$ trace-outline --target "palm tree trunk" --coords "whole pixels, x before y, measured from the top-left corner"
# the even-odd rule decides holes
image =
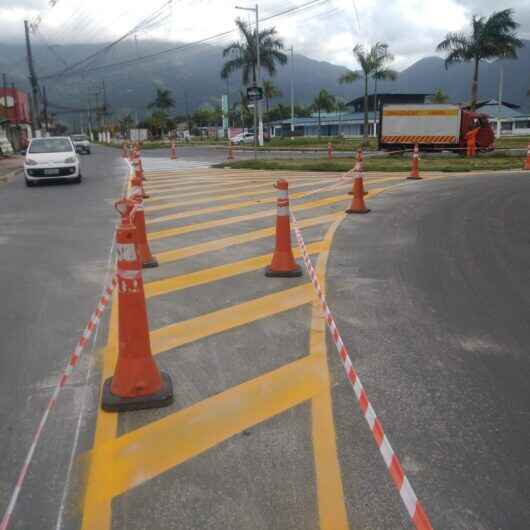
[[[369,142],[368,139],[368,82],[368,75],[365,74],[364,81],[365,81],[364,92],[364,119],[363,142],[363,147],[367,147]]]
[[[320,139],[321,135],[321,112],[319,107],[318,112],[318,136]]]
[[[473,78],[471,86],[471,98],[470,107],[471,111],[475,111],[477,103],[478,88],[479,70],[479,66],[480,62],[478,58],[475,58],[474,65],[474,71]]]

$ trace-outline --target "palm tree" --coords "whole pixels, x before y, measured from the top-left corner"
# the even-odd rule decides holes
[[[272,98],[281,96],[282,92],[269,80],[265,80],[263,83],[263,87],[264,95],[266,106],[266,112],[269,112],[270,101]]]
[[[342,136],[342,114],[349,109],[343,97],[337,97],[335,100],[335,109],[339,114],[339,128],[338,132],[339,136]]]
[[[169,109],[175,106],[175,101],[171,92],[169,89],[156,88],[156,95],[155,100],[151,102],[148,106],[149,109],[154,109],[152,117],[155,124],[160,130],[161,137],[164,137],[164,131],[168,122],[169,117],[168,114]]]
[[[148,105],[148,109],[158,109],[162,111],[167,111],[171,108],[175,106],[175,101],[171,92],[169,89],[156,88],[156,95],[155,100]]]
[[[249,24],[238,18],[235,22],[240,32],[242,38],[241,42],[237,41],[232,43],[223,50],[223,57],[232,56],[224,65],[221,72],[221,78],[226,79],[234,72],[238,70],[242,70],[242,77],[244,85],[248,85],[250,80],[255,84],[257,80],[256,30],[250,28]],[[283,53],[284,45],[282,39],[278,38],[276,29],[274,27],[263,30],[259,32],[259,39],[260,61],[261,67],[265,69],[271,77],[275,75],[276,71],[276,64],[285,65],[288,59],[286,54]]]
[[[449,97],[441,90],[443,89],[438,88],[433,96],[430,97],[430,102],[432,103],[443,104],[448,102],[449,101]]]
[[[318,113],[318,136],[321,137],[321,111],[330,112],[335,108],[335,98],[323,88],[313,102],[313,107]]]
[[[388,51],[388,45],[384,43],[378,42],[367,51],[362,44],[358,44],[354,47],[353,51],[355,58],[361,67],[361,71],[348,71],[339,78],[339,83],[352,83],[357,80],[362,78],[364,81],[364,112],[363,143],[364,147],[368,145],[368,93],[369,79],[373,78],[375,82],[375,92],[374,107],[377,112],[377,80],[395,80],[397,77],[397,73],[388,67],[388,63],[392,62],[394,58],[392,54]]]
[[[474,67],[471,85],[471,96],[470,106],[471,110],[475,110],[477,102],[480,61],[503,58],[517,58],[517,49],[522,47],[523,43],[517,36],[515,31],[519,25],[514,21],[512,8],[493,13],[489,18],[473,16],[471,22],[472,30],[470,35],[452,32],[447,34],[445,39],[437,45],[437,51],[446,51],[445,65],[447,69],[452,63],[467,62],[472,62]]]

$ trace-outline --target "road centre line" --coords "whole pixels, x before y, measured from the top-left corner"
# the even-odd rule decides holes
[[[242,234],[214,240],[162,252],[154,255],[160,264],[172,262],[213,251],[220,250],[229,247],[254,241],[260,239],[273,236],[275,233],[275,226],[248,232]],[[299,221],[299,226],[303,228],[332,222],[343,213],[334,213],[306,219]]]
[[[267,254],[242,260],[173,277],[151,282],[144,284],[144,289],[146,298],[150,298],[209,283],[265,268],[271,261],[272,254]],[[328,248],[329,243],[322,241],[318,241],[307,245],[308,252],[311,254],[317,254]],[[294,258],[299,258],[301,254],[299,249],[293,249]]]

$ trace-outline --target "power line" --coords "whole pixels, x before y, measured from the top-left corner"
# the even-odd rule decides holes
[[[224,38],[234,33],[236,29],[231,29],[199,40],[173,47],[150,54],[136,58],[109,64],[84,69],[81,71],[68,72],[67,70],[54,74],[42,77],[42,79],[51,79],[57,77],[63,77],[67,74],[72,75],[86,74],[86,73],[104,70],[111,68],[131,65],[141,61],[156,58],[168,53],[182,51],[200,45],[206,44],[212,41]],[[295,6],[260,19],[260,22],[265,22],[280,17],[292,15],[292,14],[327,3],[330,0],[311,0],[300,5]],[[123,41],[126,36],[123,36],[112,44]],[[85,63],[88,58],[78,63],[77,64]],[[72,65],[71,69],[77,65]],[[132,34],[132,31],[126,35]]]
[[[117,39],[96,52],[81,60],[71,65],[60,72],[57,72],[46,76],[42,76],[42,80],[52,79],[56,77],[62,77],[69,72],[70,72],[79,66],[89,61],[91,62],[100,55],[105,53],[124,40],[129,36],[133,34],[143,27],[146,24],[152,23],[155,19],[161,16],[164,11],[174,0],[168,0],[168,1],[126,33]],[[78,73],[77,71],[72,73]]]

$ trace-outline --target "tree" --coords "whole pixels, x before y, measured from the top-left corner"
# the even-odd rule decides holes
[[[314,110],[318,112],[318,136],[321,137],[321,111],[330,112],[335,108],[335,98],[323,88],[319,93],[317,97],[313,101],[313,106]]]
[[[120,131],[123,135],[127,135],[128,131],[132,128],[135,122],[131,114],[129,113],[119,119],[119,123]]]
[[[256,36],[256,29],[251,29],[249,24],[238,18],[235,22],[241,36],[241,42],[237,41],[232,43],[223,50],[223,57],[233,57],[224,64],[221,73],[221,78],[226,79],[235,71],[242,70],[242,77],[244,85],[248,85],[251,78],[254,85],[257,80],[257,59]],[[272,27],[259,32],[259,39],[260,61],[261,67],[265,69],[271,77],[275,75],[276,71],[276,64],[285,65],[287,62],[287,55],[283,53],[284,45],[282,40],[278,38],[276,29]]]
[[[437,51],[446,52],[445,63],[446,68],[455,63],[466,62],[473,62],[473,74],[470,92],[470,107],[472,111],[476,109],[478,93],[479,67],[481,61],[503,58],[517,58],[517,49],[523,46],[522,42],[517,36],[515,31],[519,25],[514,21],[512,8],[493,13],[489,18],[473,16],[471,22],[471,33],[467,35],[453,32],[448,33],[443,41],[438,44]]]
[[[353,50],[354,57],[361,67],[361,71],[353,71],[349,70],[339,78],[339,83],[352,83],[362,78],[364,82],[364,114],[363,143],[364,147],[368,145],[368,93],[369,79],[373,77],[375,84],[375,92],[377,93],[377,81],[382,80],[395,80],[398,74],[387,66],[392,62],[394,58],[392,54],[388,51],[388,45],[384,43],[378,42],[367,51],[362,44],[357,44]],[[377,112],[377,95],[374,96],[374,108]]]
[[[339,130],[338,132],[339,136],[342,136],[342,114],[346,112],[348,109],[348,107],[344,98],[341,98],[337,97],[335,101],[335,109],[339,114]]]
[[[441,90],[443,89],[438,88],[433,96],[430,97],[430,101],[431,103],[442,104],[446,103],[449,101],[449,97]]]
[[[149,109],[158,109],[163,111],[167,111],[175,106],[175,101],[171,92],[169,89],[156,88],[156,95],[155,100],[151,102],[148,106]]]
[[[266,105],[266,112],[269,112],[269,105],[272,98],[281,96],[282,92],[269,80],[265,80],[263,84],[263,88],[265,101]]]
[[[151,102],[148,106],[149,109],[153,109],[155,111],[152,115],[153,120],[152,121],[154,128],[159,128],[161,136],[164,137],[164,131],[167,125],[169,119],[168,110],[175,106],[175,101],[170,90],[168,89],[156,88],[156,95],[155,100]]]

